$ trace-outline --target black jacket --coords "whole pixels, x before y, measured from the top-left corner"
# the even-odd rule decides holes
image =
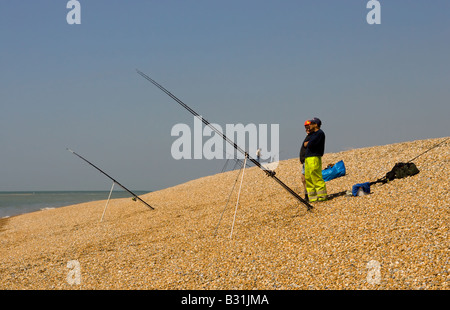
[[[305,142],[309,141],[310,137],[310,134],[308,134],[305,138],[302,144],[301,143],[300,153],[299,151],[299,156],[301,164],[303,164],[305,162],[306,148],[304,145]]]
[[[320,128],[319,130],[315,132],[310,134],[310,138],[307,146],[306,151],[305,157],[323,156],[325,148],[325,134]]]

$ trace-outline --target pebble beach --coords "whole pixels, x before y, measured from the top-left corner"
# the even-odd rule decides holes
[[[325,202],[313,203],[314,209],[309,211],[257,167],[246,168],[237,208],[236,204],[240,179],[239,169],[208,176],[140,196],[156,209],[152,210],[141,203],[128,198],[111,200],[101,222],[106,200],[46,210],[0,219],[0,290],[107,290],[111,289],[128,290],[371,290],[450,290],[449,264],[450,260],[449,227],[450,211],[450,139],[413,161],[420,171],[418,175],[371,186],[371,194],[364,196],[340,196]],[[406,162],[447,138],[443,137],[349,150],[323,155],[323,167],[343,159],[348,173],[344,176],[327,182],[328,194],[349,190],[357,183],[374,181],[384,176],[397,162]],[[276,176],[303,197],[303,190],[300,180],[301,167],[298,158],[281,161],[276,170]]]

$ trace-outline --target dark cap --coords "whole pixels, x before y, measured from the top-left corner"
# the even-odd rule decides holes
[[[316,117],[315,117],[309,121],[312,123],[315,123],[316,124],[320,127],[322,123],[320,119]]]

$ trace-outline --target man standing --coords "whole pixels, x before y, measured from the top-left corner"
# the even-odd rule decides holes
[[[310,132],[309,141],[303,143],[306,148],[305,161],[305,180],[308,197],[310,202],[321,201],[327,200],[327,192],[325,183],[322,176],[322,157],[324,153],[325,145],[325,133],[320,129],[322,122],[317,118],[313,118],[309,126]]]
[[[306,136],[302,144],[300,149],[299,156],[300,162],[302,166],[301,175],[301,180],[304,190],[305,196],[305,200],[308,201],[308,195],[306,187],[305,174],[305,162],[306,148],[304,144],[305,142],[309,141],[310,130],[309,128],[311,123],[310,120],[306,120],[304,124],[305,129],[306,133]]]

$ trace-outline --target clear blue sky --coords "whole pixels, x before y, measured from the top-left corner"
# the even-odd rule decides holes
[[[164,94],[137,74],[136,67],[148,74],[212,122],[224,125],[228,123],[280,124],[280,159],[296,158],[304,136],[303,121],[315,116],[322,119],[327,139],[326,152],[423,139],[449,136],[450,94],[450,2],[442,0],[422,1],[381,0],[381,25],[368,25],[366,0],[277,1],[251,0],[189,0],[131,1],[81,0],[81,25],[68,25],[66,0],[14,1],[0,0],[0,191],[41,190],[110,190],[110,180],[65,150],[70,147],[106,171],[128,188],[136,190],[157,190],[203,176],[220,172],[226,160],[173,160],[169,149],[176,138],[170,135],[171,128],[178,123],[194,124],[192,116]]]

